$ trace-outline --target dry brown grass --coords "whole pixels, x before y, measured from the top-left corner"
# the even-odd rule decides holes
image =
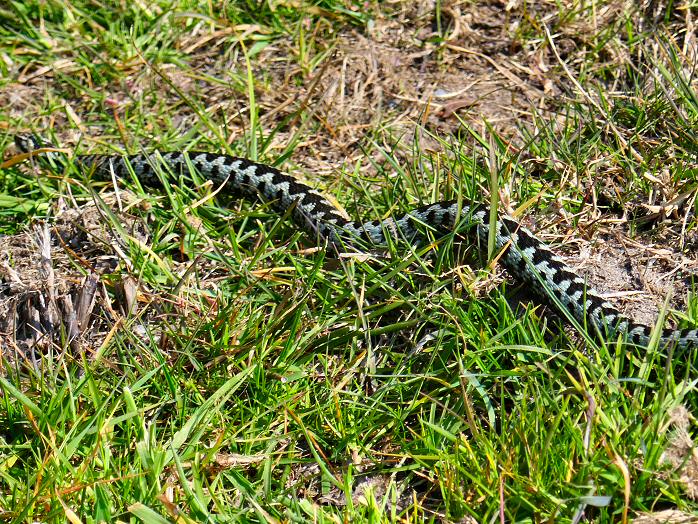
[[[609,116],[608,108],[623,102],[651,104],[634,98],[631,71],[646,71],[645,89],[675,94],[653,65],[668,63],[666,41],[680,53],[683,72],[696,84],[692,70],[698,65],[694,29],[695,7],[673,9],[668,20],[661,2],[493,1],[447,1],[437,17],[434,1],[381,2],[366,29],[346,24],[333,25],[335,17],[310,11],[296,29],[280,34],[261,24],[235,23],[224,19],[186,22],[172,18],[170,50],[184,58],[155,62],[138,44],[118,52],[92,45],[78,29],[69,27],[64,40],[42,33],[57,58],[48,65],[34,47],[17,38],[11,53],[0,53],[11,79],[0,86],[0,103],[5,109],[0,129],[10,134],[26,129],[53,130],[64,146],[80,144],[82,152],[118,147],[134,150],[144,147],[180,148],[202,138],[203,145],[272,158],[292,151],[289,163],[348,206],[366,209],[367,203],[355,202],[359,181],[377,195],[398,177],[389,162],[407,166],[432,158],[453,157],[452,145],[470,138],[464,127],[486,138],[496,135],[504,145],[503,155],[534,179],[533,185],[512,168],[503,175],[500,190],[503,209],[514,212],[524,203],[536,209],[522,219],[548,241],[564,248],[570,262],[639,321],[653,323],[665,295],[672,294],[681,309],[698,265],[694,252],[698,239],[693,222],[695,185],[670,177],[669,169],[681,162],[686,172],[698,169],[697,163],[666,143],[675,139],[675,128],[660,119],[646,134]],[[135,281],[124,241],[107,226],[97,207],[82,198],[59,199],[50,209],[55,228],[42,244],[32,241],[47,225],[0,239],[0,277],[5,285],[0,302],[0,342],[30,361],[29,346],[46,350],[45,328],[29,329],[38,316],[65,325],[74,353],[100,349],[122,325],[113,321],[137,312],[139,299],[148,306],[167,302],[181,319],[216,313],[197,310],[183,295]],[[292,468],[287,482],[295,487],[307,476],[302,492],[316,504],[346,505],[337,487],[323,494],[319,467],[315,463]],[[695,499],[695,445],[676,423],[677,440],[665,459],[681,475],[688,494]],[[580,166],[568,151],[587,139],[584,117],[593,120],[608,147],[592,150]],[[182,275],[193,265],[206,275],[195,284],[215,290],[221,275],[210,261],[188,260],[171,263],[172,274]],[[148,244],[148,224],[137,220],[110,195],[107,203],[130,234]],[[356,484],[350,495],[354,504],[364,504],[369,491],[385,492],[393,477],[376,473]],[[92,65],[80,61],[79,47],[93,48],[95,62],[109,64],[101,79]],[[268,43],[250,58],[255,101],[250,100],[245,72],[250,49],[258,42]],[[276,270],[288,270],[272,261],[248,271],[261,282]],[[256,133],[271,140],[264,148],[252,146],[249,128],[258,112]],[[629,41],[625,26],[648,35],[641,46]],[[118,266],[124,275],[104,285],[95,283]],[[642,215],[645,232],[630,231],[636,213]],[[164,318],[154,314],[140,318],[147,325],[160,325]],[[654,150],[666,151],[649,166],[642,163]],[[570,113],[578,119],[578,135],[570,133]],[[688,523],[687,516],[676,511],[665,518]],[[403,492],[399,498],[400,510],[412,502]],[[18,323],[27,328],[17,345]],[[531,147],[531,140],[545,144],[539,151]],[[172,234],[185,237],[184,227]]]

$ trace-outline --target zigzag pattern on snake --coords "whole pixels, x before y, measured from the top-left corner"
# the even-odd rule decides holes
[[[444,201],[417,208],[397,218],[361,222],[348,220],[321,193],[273,167],[246,159],[210,152],[164,152],[129,156],[107,155],[88,155],[75,157],[75,164],[96,179],[129,178],[131,171],[145,186],[160,186],[161,182],[153,166],[163,163],[174,172],[187,172],[189,165],[228,194],[267,201],[273,209],[281,213],[289,212],[295,224],[340,254],[359,239],[373,247],[386,246],[389,237],[398,241],[419,242],[426,228],[442,233],[470,225],[475,229],[479,241],[486,245],[490,229],[488,221],[489,210],[485,205],[470,206],[454,201]],[[552,297],[580,324],[599,336],[613,339],[623,335],[629,344],[646,347],[650,341],[651,327],[632,322],[598,292],[592,288],[543,242],[530,231],[511,218],[500,217],[496,224],[496,251],[505,251],[499,260],[509,273],[545,299]],[[698,329],[675,330],[663,329],[660,341],[661,346],[673,344],[680,349],[698,347]],[[48,144],[33,136],[20,135],[15,138],[16,146],[24,152],[31,152]],[[61,157],[55,153],[44,153],[60,163]]]

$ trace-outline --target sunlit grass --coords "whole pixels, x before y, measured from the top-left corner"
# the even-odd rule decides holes
[[[144,189],[134,179],[121,182],[116,206],[111,184],[93,185],[69,163],[64,173],[16,167],[0,172],[0,233],[21,232],[30,221],[56,218],[56,202],[95,206],[109,244],[102,249],[118,261],[99,280],[114,297],[126,276],[138,282],[137,308],[102,320],[114,328],[84,354],[74,354],[64,333],[36,365],[5,352],[0,387],[0,518],[9,522],[211,521],[459,521],[469,516],[481,521],[571,521],[581,515],[604,522],[666,506],[696,512],[675,470],[662,457],[675,435],[668,415],[683,406],[697,414],[695,351],[672,362],[661,349],[635,353],[613,341],[591,345],[536,301],[505,284],[500,271],[489,266],[486,246],[472,246],[454,234],[424,246],[392,245],[387,252],[335,259],[268,207],[216,197],[196,173],[180,178],[162,168],[165,190]],[[0,9],[0,54],[19,66],[0,60],[4,90],[46,67],[53,71],[24,113],[0,115],[0,147],[9,146],[15,131],[33,129],[75,142],[78,152],[202,149],[246,156],[292,171],[300,160],[296,147],[317,127],[314,110],[300,103],[290,117],[269,124],[259,103],[262,92],[276,88],[260,55],[265,48],[291,41],[295,82],[309,81],[332,58],[335,35],[344,28],[366,29],[374,17],[394,14],[379,4],[329,0],[299,10],[286,3],[233,2],[219,13],[205,3],[181,1],[112,8],[81,2],[14,3]],[[627,39],[627,26],[602,27],[592,38],[579,80],[594,103],[582,97],[561,101],[556,115],[546,114],[521,131],[525,141],[515,147],[490,125],[485,133],[463,122],[458,135],[447,136],[420,124],[408,152],[391,126],[366,132],[361,158],[335,176],[318,179],[350,214],[372,220],[445,198],[461,198],[464,204],[503,195],[502,209],[550,217],[551,206],[576,214],[585,206],[588,187],[566,174],[592,177],[601,167],[616,174],[623,207],[636,212],[656,189],[644,174],[669,169],[665,197],[696,190],[696,97],[679,48],[668,40],[648,62],[654,81],[640,81],[646,72],[625,71],[622,97],[602,82],[622,74],[596,62],[616,35],[630,51],[650,53],[639,38]],[[519,30],[522,43],[547,38],[531,17]],[[561,6],[561,25],[590,14]],[[449,15],[439,1],[435,26],[444,35]],[[698,300],[690,299],[684,322],[690,326],[698,317]],[[77,252],[74,263],[84,275],[91,266]],[[245,123],[243,131],[231,135],[232,115]],[[439,148],[424,149],[417,135],[429,137]]]

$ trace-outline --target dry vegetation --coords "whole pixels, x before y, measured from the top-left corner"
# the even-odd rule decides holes
[[[654,2],[509,2],[262,2],[259,13],[230,5],[217,16],[181,1],[110,9],[90,4],[0,7],[2,77],[0,84],[6,165],[0,176],[0,210],[6,220],[0,239],[0,342],[3,350],[5,414],[0,414],[0,441],[7,449],[27,443],[41,463],[64,452],[49,436],[59,432],[70,443],[79,421],[90,421],[108,443],[73,444],[67,462],[114,453],[112,469],[52,470],[25,485],[7,480],[37,466],[18,451],[0,457],[0,490],[7,488],[0,520],[59,519],[74,510],[83,518],[147,520],[155,514],[186,519],[316,520],[390,519],[454,521],[624,519],[630,514],[687,523],[696,507],[698,459],[695,442],[695,355],[669,379],[656,379],[671,367],[662,359],[624,365],[613,343],[589,360],[583,340],[571,340],[556,322],[547,333],[546,312],[529,307],[515,315],[495,288],[502,276],[408,260],[375,270],[329,264],[278,219],[236,203],[227,211],[193,187],[174,187],[164,199],[139,190],[108,189],[98,195],[73,170],[43,179],[45,168],[13,166],[12,134],[36,130],[79,152],[185,148],[220,150],[275,162],[320,186],[353,216],[381,216],[460,191],[487,197],[489,166],[498,165],[500,205],[564,251],[571,263],[638,320],[653,324],[667,294],[680,311],[671,321],[696,321],[698,306],[689,297],[698,264],[695,201],[698,174],[695,7]],[[417,363],[401,356],[431,331],[440,333]],[[60,432],[53,416],[63,402],[76,414]],[[356,303],[327,298],[356,285]],[[395,274],[415,274],[428,284],[408,287]],[[516,418],[543,429],[536,439],[516,424]],[[384,293],[399,297],[403,305],[381,308]],[[84,379],[89,396],[65,386]],[[362,302],[367,288],[379,297]],[[658,445],[638,442],[657,435]]]

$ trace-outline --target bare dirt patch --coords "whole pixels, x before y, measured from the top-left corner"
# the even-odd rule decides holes
[[[137,283],[126,272],[117,280],[103,281],[103,274],[113,274],[119,264],[123,243],[116,232],[108,227],[98,207],[93,203],[72,207],[73,203],[63,202],[57,206],[55,220],[50,224],[44,221],[38,222],[21,234],[0,237],[0,348],[6,351],[5,357],[28,359],[36,363],[39,354],[50,350],[70,348],[77,355],[96,350],[110,333],[116,321],[128,311],[136,312]],[[145,239],[142,227],[133,217],[123,214],[124,220],[123,227],[133,235]],[[116,198],[106,200],[116,207]],[[116,290],[116,301],[111,298]],[[129,198],[125,192],[120,198]]]

